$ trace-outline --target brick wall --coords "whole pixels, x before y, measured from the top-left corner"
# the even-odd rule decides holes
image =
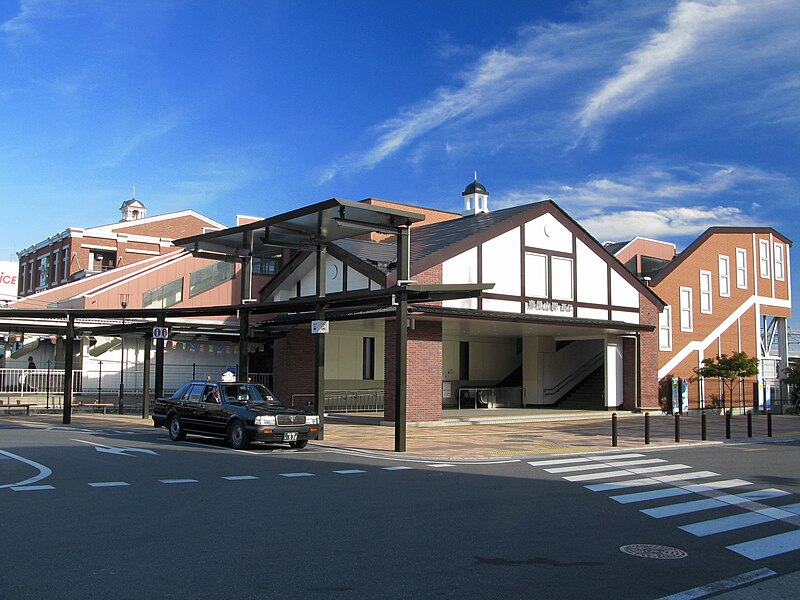
[[[658,313],[656,307],[644,297],[640,295],[640,323],[656,326],[652,332],[641,332],[640,337],[640,346],[639,350],[640,362],[640,369],[639,373],[640,381],[640,401],[642,409],[659,409],[659,399],[658,364],[659,359],[658,344]],[[635,369],[630,373],[636,373]]]
[[[273,361],[274,379],[273,388],[278,397],[288,405],[293,394],[315,394],[315,358],[314,337],[307,329],[292,329],[287,336],[274,341],[274,357]]]
[[[408,329],[406,405],[406,417],[408,422],[436,421],[442,417],[442,323],[438,322],[416,320],[414,329]],[[388,320],[385,326],[385,346],[384,413],[386,420],[394,421],[395,415],[396,349],[395,320]]]

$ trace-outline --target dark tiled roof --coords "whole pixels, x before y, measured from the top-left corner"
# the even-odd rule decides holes
[[[390,264],[393,266],[396,261],[396,248],[394,243],[388,244],[366,240],[348,238],[346,239],[336,240],[333,244],[364,261],[371,263],[383,271],[388,273]]]
[[[611,254],[614,255],[627,245],[629,244],[631,240],[620,242],[607,242],[603,243],[603,247]]]

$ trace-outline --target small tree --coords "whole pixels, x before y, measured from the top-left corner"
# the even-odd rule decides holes
[[[745,377],[758,375],[758,359],[754,357],[748,357],[745,352],[736,352],[731,355],[722,354],[712,358],[707,358],[702,361],[703,366],[695,368],[694,372],[698,378],[719,378],[723,383],[722,409],[725,408],[726,389],[729,393],[730,401],[730,406],[732,410],[733,394],[733,386],[738,379]]]
[[[792,405],[791,412],[797,415],[800,410],[800,362],[796,362],[784,370],[785,377],[781,379],[782,383],[786,384],[790,386],[790,398]]]

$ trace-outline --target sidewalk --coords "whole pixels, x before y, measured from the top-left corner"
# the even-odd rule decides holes
[[[324,440],[311,443],[309,447],[320,446],[438,460],[486,460],[547,454],[580,453],[612,450],[611,417],[608,413],[584,413],[592,415],[581,419],[557,420],[555,416],[546,421],[504,423],[442,427],[407,427],[406,453],[394,453],[394,427],[380,424],[380,416],[342,415],[329,416],[325,424]],[[699,416],[680,417],[680,446],[767,438],[767,418],[763,415],[752,415],[752,438],[747,438],[747,416],[737,415],[731,419],[731,439],[726,441],[724,416],[708,415],[707,420],[707,442],[701,441],[701,421]],[[618,449],[646,448],[675,446],[675,419],[671,416],[654,415],[650,417],[650,445],[644,445],[644,415],[630,414],[618,420]],[[135,414],[110,414],[79,412],[72,413],[71,426],[116,427],[152,427],[152,421]],[[800,440],[800,416],[772,416],[772,440]],[[0,423],[14,423],[62,425],[62,414],[33,414],[28,416],[23,413],[6,415],[0,410]]]

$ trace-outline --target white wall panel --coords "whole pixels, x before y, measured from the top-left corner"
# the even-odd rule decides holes
[[[477,248],[473,248],[442,263],[442,283],[447,284],[478,283],[477,252]]]
[[[611,277],[611,300],[613,305],[637,308],[639,307],[639,294],[637,290],[620,275],[616,272],[612,270]]]
[[[640,323],[639,322],[639,314],[631,312],[623,311],[612,311],[612,320],[636,324]]]
[[[525,224],[525,245],[530,247],[565,252],[572,252],[572,233],[558,221],[555,217],[550,214],[545,214]]]
[[[608,283],[607,278],[608,266],[604,259],[596,254],[583,243],[579,239],[576,243],[577,278],[577,301],[583,302],[607,305],[608,301]]]
[[[512,301],[494,299],[484,298],[483,301],[483,310],[517,313],[520,313],[521,309],[520,303]]]
[[[359,290],[365,290],[369,288],[369,280],[367,277],[351,267],[347,267],[347,283],[348,291]]]
[[[445,300],[441,303],[445,307],[457,308],[470,309],[477,309],[477,298],[462,298],[464,299]]]
[[[608,311],[604,309],[589,308],[583,307],[578,307],[578,313],[576,317],[586,319],[593,319],[608,320]]]
[[[326,274],[326,293],[334,293],[343,291],[344,269],[345,267],[341,261],[330,256],[327,257]]]
[[[483,243],[482,248],[482,278],[484,283],[495,283],[492,293],[520,296],[521,292],[520,233],[518,229],[514,229]]]

